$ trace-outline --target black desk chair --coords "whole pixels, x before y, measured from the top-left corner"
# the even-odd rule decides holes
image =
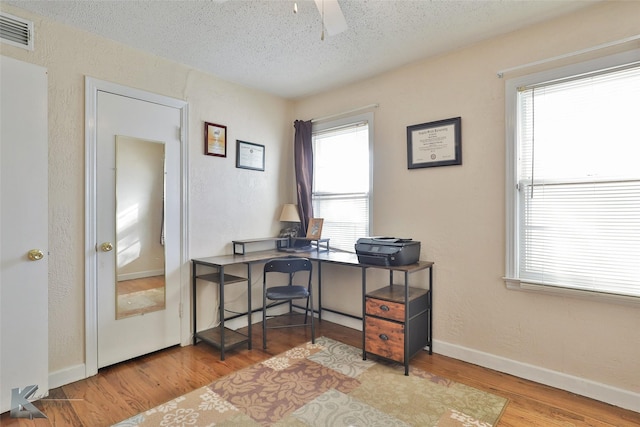
[[[313,310],[312,285],[312,264],[310,260],[306,258],[294,257],[288,257],[284,258],[278,258],[270,260],[265,263],[263,277],[263,348],[267,349],[267,329],[281,328],[299,326],[307,326],[307,317],[310,317],[312,343],[315,343],[315,332]],[[289,313],[293,313],[293,300],[298,300],[305,299],[306,303],[304,315],[304,323],[300,323],[281,325],[275,325],[267,327],[267,317],[273,318],[278,316],[267,316],[267,309],[285,302],[289,301]],[[267,280],[274,280],[276,276],[287,277],[288,285],[275,286],[267,287]],[[295,277],[297,273],[301,273],[303,277]],[[294,281],[302,284],[296,285]],[[304,279],[306,279],[306,284],[304,284]]]

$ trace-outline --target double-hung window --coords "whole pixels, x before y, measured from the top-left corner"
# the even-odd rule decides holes
[[[330,122],[314,123],[312,128],[313,142],[313,188],[312,197],[314,216],[323,219],[322,238],[330,238],[330,247],[353,252],[357,238],[369,236],[371,191],[371,154],[373,127],[373,113],[369,113]]]
[[[507,285],[512,288],[539,289],[556,292],[578,291],[586,295],[640,297],[640,52],[634,51],[619,55],[508,81],[506,86],[507,138]]]

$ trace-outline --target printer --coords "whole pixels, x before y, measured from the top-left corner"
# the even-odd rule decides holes
[[[420,242],[409,239],[390,237],[369,237],[365,238],[360,238],[355,245],[356,254],[360,263],[373,265],[394,266],[400,266],[412,264],[418,262],[420,255]]]

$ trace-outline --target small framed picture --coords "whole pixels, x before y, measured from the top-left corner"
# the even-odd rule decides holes
[[[227,126],[206,122],[204,124],[204,149],[206,155],[222,157],[226,157]]]
[[[236,143],[236,167],[260,171],[265,171],[265,146],[263,145],[237,140]]]
[[[321,235],[323,223],[323,218],[311,218],[308,225],[306,239],[316,240],[321,238]]]
[[[455,165],[462,165],[461,134],[461,117],[448,119],[415,125],[407,126],[407,145],[408,169]]]

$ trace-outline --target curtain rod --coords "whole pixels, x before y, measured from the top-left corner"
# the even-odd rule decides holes
[[[334,118],[348,114],[357,112],[373,108],[376,108],[380,105],[376,103],[372,104],[371,104],[356,108],[346,111],[339,113],[312,119],[311,122],[315,122],[322,121]]]
[[[550,62],[575,56],[586,53],[630,42],[640,39],[640,34],[622,39],[607,43],[602,44],[588,48],[553,57],[505,69],[497,72],[497,78],[503,78],[504,74],[513,71],[547,63]]]

